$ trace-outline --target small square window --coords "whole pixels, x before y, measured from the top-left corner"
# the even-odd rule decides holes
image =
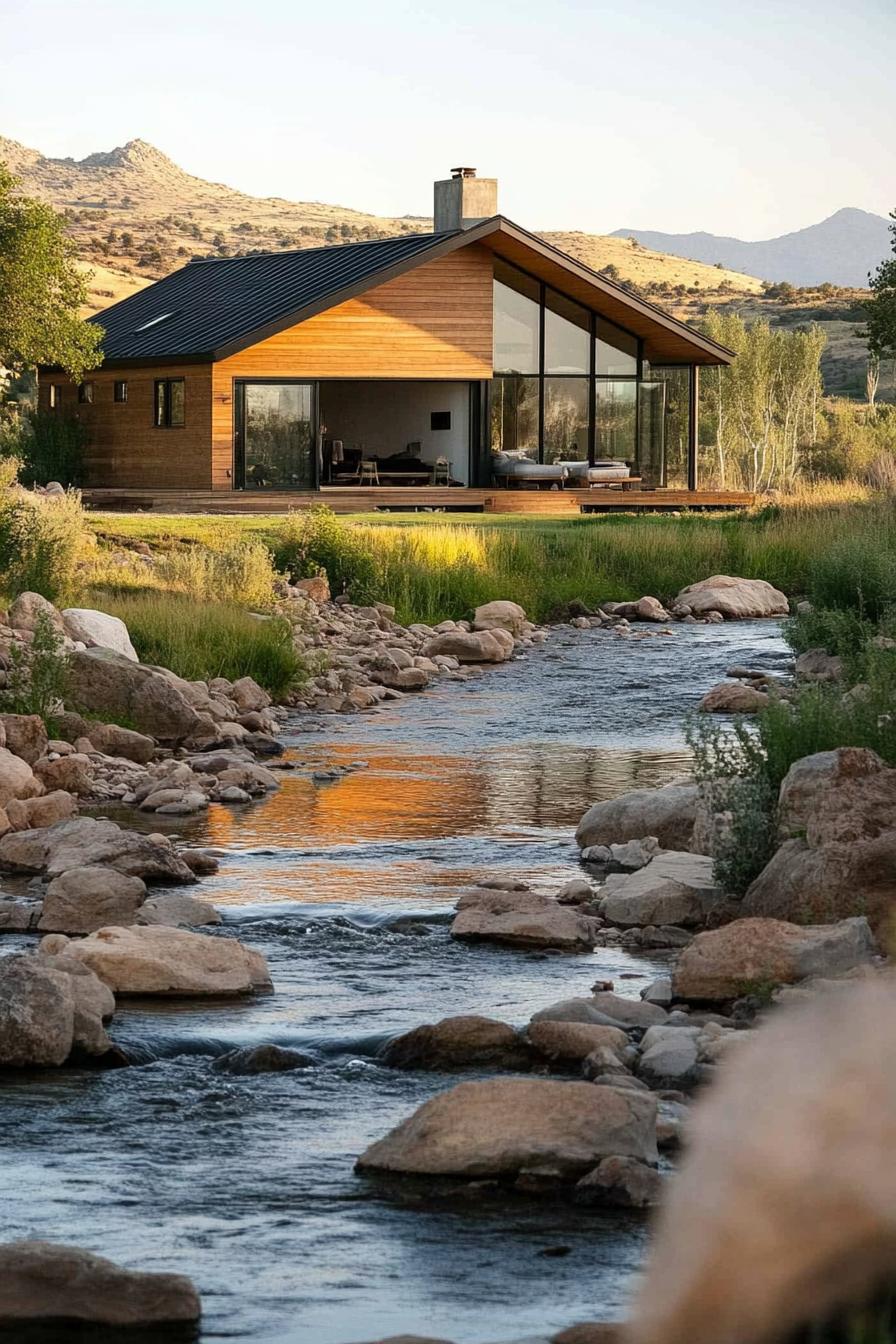
[[[124,380],[116,380],[114,383],[114,402],[121,404],[128,402],[128,383]]]
[[[78,388],[78,401],[82,404],[92,404],[94,400],[94,386],[93,382],[82,382]]]
[[[155,381],[154,421],[155,427],[183,427],[185,423],[185,381],[182,377],[173,379],[159,379]]]
[[[451,411],[435,411],[431,413],[431,431],[451,430]]]

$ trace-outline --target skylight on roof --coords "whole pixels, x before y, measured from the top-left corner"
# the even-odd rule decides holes
[[[135,333],[142,332],[174,316],[174,312],[166,312],[151,319],[135,329]]]

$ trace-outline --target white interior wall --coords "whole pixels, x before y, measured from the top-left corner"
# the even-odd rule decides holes
[[[325,439],[342,439],[347,450],[363,445],[364,457],[387,456],[403,452],[409,442],[419,441],[422,445],[419,459],[432,465],[441,455],[450,461],[452,478],[469,484],[469,409],[470,389],[467,383],[444,382],[323,381],[318,385],[321,422],[326,426]],[[451,428],[434,432],[430,427],[431,412],[451,412]]]

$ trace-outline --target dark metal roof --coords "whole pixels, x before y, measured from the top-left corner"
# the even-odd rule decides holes
[[[248,344],[286,326],[293,316],[297,322],[310,307],[327,308],[343,292],[371,287],[381,274],[412,265],[433,247],[442,250],[453,233],[414,235],[295,251],[196,261],[89,319],[105,329],[102,345],[105,361],[153,361],[223,357]]]

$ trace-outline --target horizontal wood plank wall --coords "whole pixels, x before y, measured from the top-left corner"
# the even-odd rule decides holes
[[[212,488],[230,490],[233,453],[233,378],[437,379],[478,380],[492,376],[492,256],[478,244],[438,258],[214,365],[212,397]]]
[[[211,485],[211,365],[191,364],[181,366],[100,370],[88,374],[84,380],[93,384],[93,403],[79,403],[77,386],[59,376],[43,375],[38,399],[42,409],[48,409],[50,383],[59,387],[59,415],[76,417],[87,427],[88,439],[85,462],[85,485],[98,487],[172,489],[209,489]],[[162,377],[183,377],[185,381],[185,426],[159,429],[154,424],[154,382]],[[114,402],[114,382],[127,381],[127,402]]]

